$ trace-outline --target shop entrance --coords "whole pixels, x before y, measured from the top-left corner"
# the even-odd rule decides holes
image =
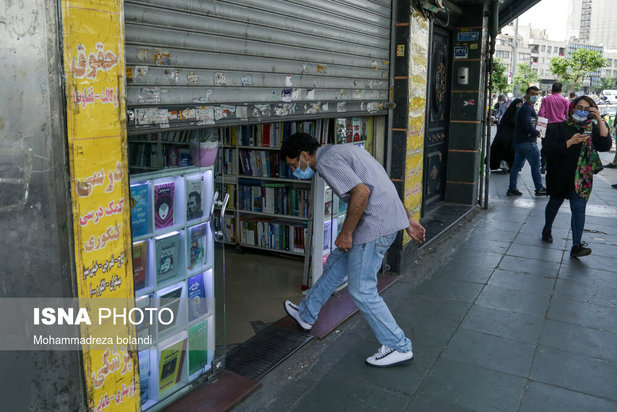
[[[450,101],[450,49],[449,32],[433,27],[429,76],[429,85],[427,119],[427,126],[425,138],[424,180],[423,213],[425,213],[438,205],[445,195],[445,186],[447,159]]]

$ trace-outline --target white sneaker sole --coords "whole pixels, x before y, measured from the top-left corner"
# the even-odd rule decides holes
[[[367,365],[374,367],[378,367],[382,368],[391,367],[409,364],[414,360],[414,359],[413,355],[411,358],[407,359],[403,359],[399,361],[391,363],[383,364],[370,363],[368,359],[365,361]]]
[[[291,312],[288,307],[287,304],[295,306],[294,304],[288,301],[284,301],[284,308],[287,315],[291,317],[296,323],[299,328],[305,332],[309,332],[311,329],[312,325],[311,325],[307,328],[296,318],[295,314],[299,315],[297,307],[298,306],[290,308],[295,310],[295,312]]]

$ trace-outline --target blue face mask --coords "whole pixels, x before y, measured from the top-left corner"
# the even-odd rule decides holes
[[[574,121],[581,123],[586,121],[588,120],[587,117],[589,115],[589,111],[583,110],[575,110],[573,113],[572,117]]]
[[[311,179],[315,174],[315,172],[310,166],[307,161],[306,164],[307,167],[304,170],[299,167],[296,168],[293,173],[294,176],[300,179],[307,180]],[[302,161],[301,157],[300,159],[300,163]]]
[[[537,101],[537,96],[531,96],[529,97],[529,101],[531,104],[535,104]]]

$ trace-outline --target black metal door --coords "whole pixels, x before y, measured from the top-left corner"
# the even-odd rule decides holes
[[[450,70],[451,66],[449,32],[434,27],[432,34],[429,74],[428,101],[425,138],[424,179],[423,213],[433,208],[444,198],[447,161],[450,97]]]

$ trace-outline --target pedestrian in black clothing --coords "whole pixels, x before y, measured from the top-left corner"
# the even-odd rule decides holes
[[[582,96],[573,100],[570,104],[568,118],[563,122],[550,125],[547,131],[544,150],[547,156],[547,187],[550,198],[545,210],[545,223],[542,233],[542,240],[546,242],[553,242],[551,230],[553,222],[564,199],[569,199],[572,214],[571,223],[573,242],[570,257],[579,257],[591,254],[591,250],[582,239],[585,220],[585,211],[587,202],[591,193],[593,181],[593,175],[603,168],[597,151],[609,151],[612,144],[607,123],[602,118],[595,102],[589,96]]]
[[[515,117],[515,128],[514,132],[515,154],[514,162],[510,171],[510,179],[509,188],[507,191],[507,196],[521,196],[522,194],[517,188],[518,175],[526,160],[529,163],[535,188],[535,196],[546,196],[546,190],[543,185],[540,170],[540,153],[537,146],[537,139],[541,133],[535,127],[537,120],[537,115],[534,108],[539,91],[538,87],[532,86],[526,90],[524,102],[517,111]]]
[[[497,127],[497,131],[490,149],[490,170],[504,169],[501,165],[501,161],[505,161],[507,164],[506,174],[509,170],[514,162],[514,144],[513,139],[515,123],[515,115],[518,108],[522,105],[523,101],[522,99],[516,99],[512,101],[503,115]]]

